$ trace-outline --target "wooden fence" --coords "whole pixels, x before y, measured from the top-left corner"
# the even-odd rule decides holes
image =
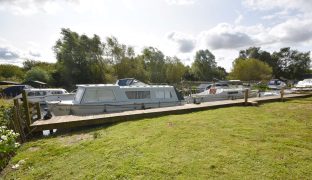
[[[11,125],[12,129],[16,132],[20,134],[20,135],[19,139],[21,143],[25,142],[34,135],[33,131],[34,130],[30,128],[30,125],[35,121],[41,119],[41,113],[39,101],[38,103],[32,103],[28,102],[27,98],[27,94],[24,90],[22,93],[22,100],[20,99],[14,99],[14,105],[12,108],[12,113],[13,115]]]

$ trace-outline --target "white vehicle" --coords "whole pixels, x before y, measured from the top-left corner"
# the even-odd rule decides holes
[[[114,84],[95,84],[77,85],[78,89],[74,100],[57,102],[48,102],[48,108],[51,113],[56,116],[67,115],[88,115],[99,114],[109,112],[119,112],[128,110],[143,109],[163,107],[172,106],[182,105],[184,101],[177,93],[176,89],[172,86],[164,85],[147,85],[137,80],[133,79],[123,79]]]
[[[312,79],[305,79],[303,80],[298,82],[295,86],[294,90],[312,90]]]
[[[31,88],[29,89],[25,89],[27,95],[28,101],[33,102],[38,102],[42,104],[44,104],[50,101],[57,101],[70,100],[74,99],[75,94],[73,93],[69,93],[64,89],[41,89]],[[22,94],[19,95],[14,98],[20,99],[21,97],[22,99]]]

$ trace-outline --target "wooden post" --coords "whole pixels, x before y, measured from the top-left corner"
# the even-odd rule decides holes
[[[32,124],[31,120],[31,117],[29,111],[29,106],[27,98],[27,95],[25,90],[23,90],[22,94],[23,100],[24,114],[25,112],[26,123],[29,129],[31,122]]]
[[[283,86],[280,92],[281,97],[281,101],[284,102],[284,88]]]
[[[13,119],[15,126],[15,127],[17,131],[20,135],[20,137],[21,143],[26,142],[26,138],[25,133],[23,127],[23,125],[21,123],[19,113],[20,109],[20,105],[18,101],[18,99],[14,99],[13,115]]]
[[[41,114],[40,104],[38,101],[36,104],[37,117],[37,121],[38,120],[42,119]]]
[[[248,91],[250,90],[246,89],[245,88],[244,99],[244,104],[247,105],[248,105],[248,93],[249,95]]]
[[[20,123],[17,110],[15,106],[13,109],[13,120],[16,127],[16,132],[19,133],[20,137],[19,135],[21,143],[26,142],[26,139],[25,134],[23,130],[22,125]]]

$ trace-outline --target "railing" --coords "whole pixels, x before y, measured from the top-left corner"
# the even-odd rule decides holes
[[[14,105],[12,108],[13,116],[12,120],[11,125],[15,131],[16,132],[20,134],[20,141],[23,142],[27,141],[28,137],[32,135],[32,130],[29,126],[35,121],[41,119],[41,115],[40,104],[38,103],[29,103],[27,99],[27,96],[25,91],[23,91],[22,96],[22,102],[18,99],[14,99]]]

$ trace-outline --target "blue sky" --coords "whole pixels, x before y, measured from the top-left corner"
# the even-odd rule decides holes
[[[272,52],[286,46],[303,51],[310,51],[312,44],[312,1],[307,0],[176,0],[0,0],[0,63],[7,63],[21,65],[25,58],[55,62],[55,57],[52,48],[59,36],[61,28],[68,28],[81,34],[93,35],[97,33],[103,40],[109,36],[115,36],[120,42],[134,47],[138,54],[145,46],[154,46],[169,56],[177,56],[186,64],[190,65],[197,50],[202,49],[208,49],[216,56],[217,64],[230,70],[234,59],[238,54],[239,50],[254,46],[258,46],[265,50]]]

